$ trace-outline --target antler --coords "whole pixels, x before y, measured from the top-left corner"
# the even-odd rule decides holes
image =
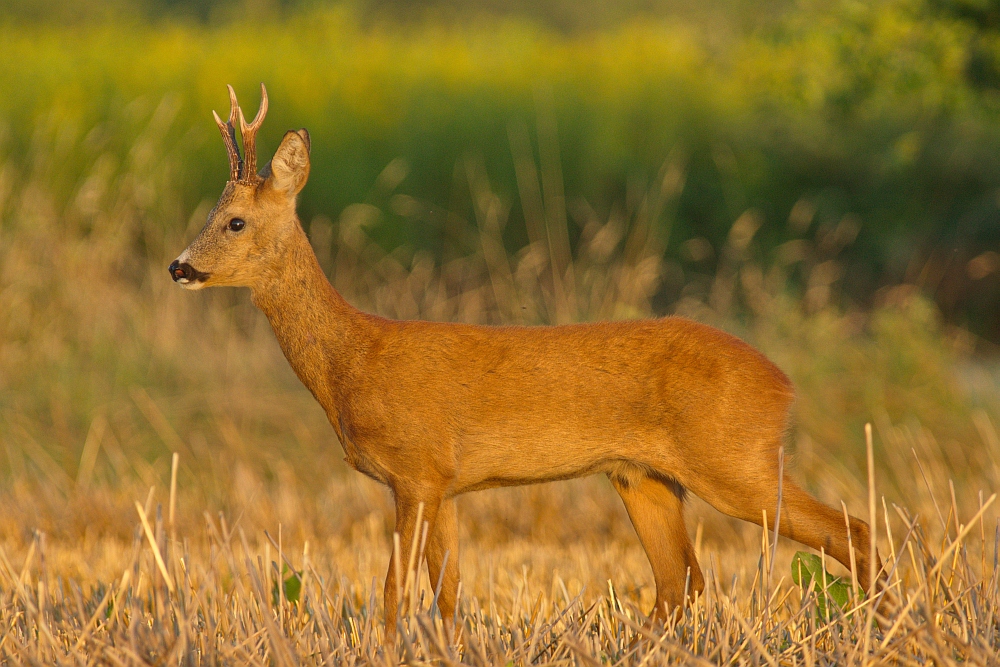
[[[225,124],[213,109],[213,116],[222,134],[225,143],[230,164],[230,182],[239,180],[243,164],[243,160],[237,147],[234,123],[240,114],[235,92],[231,85],[226,85],[229,91],[231,107],[229,117]]]
[[[259,109],[252,122],[248,125],[245,121],[242,109],[239,109],[239,118],[246,162],[244,172],[244,180],[248,180],[256,174],[256,151],[255,144],[256,134],[266,115],[268,108],[268,99],[265,86],[261,82],[261,101]]]
[[[230,97],[231,109],[227,122],[223,123],[217,113],[213,110],[213,116],[223,136],[230,162],[230,181],[250,181],[256,174],[256,150],[255,146],[256,134],[266,115],[268,107],[268,99],[265,86],[261,82],[261,90],[262,100],[258,111],[252,122],[247,125],[242,110],[238,104],[235,92],[231,85],[227,85]],[[245,160],[241,156],[236,140],[235,123],[238,117],[242,137]]]

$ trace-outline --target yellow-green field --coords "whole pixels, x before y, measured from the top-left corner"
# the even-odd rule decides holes
[[[735,523],[693,498],[688,522],[708,581],[706,593],[666,628],[641,629],[654,595],[651,573],[618,499],[604,478],[474,494],[460,500],[463,586],[457,642],[445,637],[432,608],[434,582],[412,577],[412,601],[396,654],[381,649],[381,582],[391,543],[392,509],[385,490],[348,469],[322,412],[288,369],[265,322],[240,291],[185,293],[171,284],[164,268],[201,226],[210,202],[188,210],[173,185],[181,157],[164,149],[155,116],[117,172],[96,155],[69,187],[59,177],[59,151],[40,138],[26,173],[7,163],[0,171],[0,654],[10,664],[436,664],[746,664],[751,665],[996,664],[998,649],[997,507],[990,503],[1000,477],[1000,399],[993,370],[978,357],[984,343],[940,322],[934,306],[909,285],[883,289],[869,311],[838,305],[839,254],[855,235],[851,220],[791,239],[765,265],[753,260],[758,219],[751,212],[734,219],[723,246],[684,245],[692,259],[712,251],[720,258],[715,273],[682,272],[663,258],[661,219],[684,187],[684,164],[671,161],[625,213],[589,215],[571,252],[560,197],[539,201],[533,244],[511,254],[499,240],[510,210],[474,158],[461,163],[475,207],[468,252],[442,260],[404,247],[387,254],[368,235],[379,211],[369,203],[349,206],[335,219],[311,219],[313,243],[334,284],[356,305],[387,315],[478,322],[545,322],[649,315],[661,284],[681,281],[676,312],[727,328],[759,346],[795,380],[799,393],[787,459],[797,478],[827,503],[866,519],[873,513],[893,599],[877,618],[859,596],[842,609],[792,584],[792,545],[754,527]],[[874,503],[870,505],[864,423],[873,423]],[[805,199],[792,209],[790,229],[807,229],[815,208]],[[401,164],[393,162],[378,177],[379,188],[398,182]],[[408,211],[424,205],[418,199],[396,197],[393,205]],[[557,163],[543,157],[540,169],[551,183]],[[538,179],[538,167],[528,157],[521,166]],[[806,287],[795,294],[791,275]]]

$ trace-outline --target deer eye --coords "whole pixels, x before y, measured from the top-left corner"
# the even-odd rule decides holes
[[[245,226],[245,220],[238,218],[234,218],[229,221],[227,226],[229,230],[235,232],[239,232],[243,230]]]

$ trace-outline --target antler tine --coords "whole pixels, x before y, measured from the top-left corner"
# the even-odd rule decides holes
[[[239,113],[239,109],[234,91],[232,86],[227,86],[230,96],[231,107],[229,119],[224,123],[213,109],[213,116],[219,128],[225,143],[230,164],[230,181],[235,181],[239,180],[243,162],[237,143],[234,123]]]
[[[228,122],[234,126],[239,114],[239,107],[236,94],[234,89],[231,84],[227,84],[227,88],[229,93],[231,107]]]
[[[246,158],[244,173],[244,180],[250,180],[256,173],[256,149],[255,144],[256,134],[263,121],[268,109],[268,99],[265,86],[261,82],[261,101],[259,109],[252,122],[247,125],[241,107],[239,111],[239,115],[244,151]]]

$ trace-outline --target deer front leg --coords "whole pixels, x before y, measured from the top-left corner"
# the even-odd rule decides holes
[[[396,513],[395,532],[399,537],[399,554],[400,562],[398,568],[396,563],[397,554],[394,548],[390,560],[385,581],[384,594],[386,645],[395,646],[398,614],[400,607],[399,592],[404,594],[404,603],[408,602],[405,597],[406,591],[399,590],[405,583],[415,536],[417,540],[416,544],[419,549],[420,532],[424,523],[433,526],[441,503],[441,497],[429,497],[423,494],[414,494],[396,490],[395,509]],[[419,554],[415,554],[413,566],[415,570],[418,565]],[[417,525],[417,514],[421,513],[420,526]],[[397,568],[402,579],[397,582]]]
[[[459,579],[458,552],[457,510],[455,498],[443,501],[437,514],[437,518],[430,531],[426,549],[427,566],[431,585],[436,587],[440,579],[441,585],[437,603],[449,638],[453,638],[455,612]]]

